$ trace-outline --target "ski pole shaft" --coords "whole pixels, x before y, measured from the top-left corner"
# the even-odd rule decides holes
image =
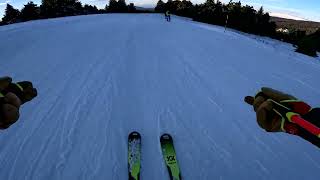
[[[320,138],[320,128],[317,127],[311,123],[304,119],[299,115],[294,113],[290,118],[290,121],[298,125],[314,135],[315,135]],[[286,114],[290,114],[293,112],[290,112]]]

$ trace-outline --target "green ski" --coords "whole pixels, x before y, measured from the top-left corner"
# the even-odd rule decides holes
[[[140,167],[141,161],[141,137],[139,133],[137,132],[133,132],[129,134],[128,139],[128,172],[129,180],[139,180],[140,178],[140,171],[141,165]]]
[[[168,170],[170,177],[171,180],[181,180],[181,172],[180,174],[179,166],[177,160],[172,137],[168,134],[163,134],[160,138],[161,147],[164,160],[168,169]]]

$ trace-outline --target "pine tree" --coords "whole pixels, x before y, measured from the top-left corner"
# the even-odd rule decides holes
[[[59,0],[42,0],[42,2],[40,8],[40,16],[43,18],[52,18],[57,16],[58,5],[57,1]]]
[[[126,0],[118,0],[118,8],[119,12],[125,13],[123,12],[128,12],[128,7],[125,1]]]
[[[156,8],[155,6],[155,11],[158,12],[162,13],[165,12],[165,8],[166,4],[161,0],[159,0],[157,3]]]
[[[317,57],[317,51],[320,51],[320,30],[319,30],[314,33],[304,37],[305,38],[301,38],[298,43],[298,49],[297,47],[296,51],[313,57]]]
[[[7,5],[5,10],[5,14],[3,18],[2,17],[2,22],[5,24],[9,24],[14,23],[19,21],[19,18],[18,20],[20,13],[20,11],[19,10],[14,8],[12,5],[8,4]]]
[[[98,14],[99,12],[99,11],[96,6],[92,6],[92,5],[85,4],[83,8],[84,14]]]
[[[74,8],[74,14],[77,15],[83,14],[83,8],[82,3],[77,1],[76,3],[75,1]]]
[[[173,4],[173,0],[168,0],[165,7],[165,11],[169,10],[171,13],[174,9]]]
[[[177,7],[176,11],[177,15],[188,17],[192,17],[193,15],[193,6],[192,2],[186,0],[182,0],[177,6]]]
[[[216,3],[215,4],[214,0],[206,0],[205,5],[207,6],[214,7]]]
[[[21,11],[21,20],[24,21],[34,20],[39,18],[40,12],[39,7],[31,1],[29,2],[25,5],[24,6],[22,10]]]
[[[136,11],[136,7],[135,7],[134,3],[130,3],[128,7],[128,12],[132,13]]]
[[[77,15],[79,10],[79,1],[77,0],[59,0],[57,1],[61,3],[59,3],[58,16],[70,16]]]
[[[108,12],[118,12],[118,2],[115,0],[110,0],[109,3]]]

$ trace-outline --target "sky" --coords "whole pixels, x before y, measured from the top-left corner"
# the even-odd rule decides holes
[[[242,4],[247,4],[252,6],[257,9],[262,6],[264,7],[265,11],[269,12],[273,16],[283,17],[292,19],[317,21],[320,22],[320,0],[241,0]],[[9,3],[20,10],[29,0],[0,0],[0,17],[2,17],[5,9],[6,3]],[[128,3],[133,2],[136,6],[149,7],[154,7],[158,0],[127,0]],[[84,4],[88,4],[95,5],[99,8],[103,8],[108,2],[108,0],[79,0]],[[190,0],[194,3],[202,3],[206,0]],[[40,4],[41,0],[34,0],[35,4]],[[229,0],[219,0],[225,3],[229,3]]]

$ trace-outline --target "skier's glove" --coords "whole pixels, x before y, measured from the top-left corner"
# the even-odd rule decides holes
[[[19,117],[19,108],[21,104],[21,102],[19,98],[14,94],[9,92],[3,93],[9,86],[12,82],[12,79],[9,77],[4,77],[0,78],[0,129],[5,129],[9,127],[10,127],[10,125],[17,121]]]
[[[283,131],[292,134],[297,135],[306,140],[310,142],[320,148],[320,108],[312,108],[304,102],[298,100],[292,96],[270,88],[262,88],[260,92],[254,97],[249,96],[245,97],[245,102],[253,106],[256,112],[258,124],[264,129],[269,132],[276,132]]]
[[[21,101],[20,100],[15,94],[11,93],[7,93],[2,99],[1,101],[2,101],[0,105],[0,129],[5,129],[9,127],[17,121],[19,117],[19,109],[21,105]]]
[[[21,105],[33,99],[33,98],[37,96],[37,90],[34,88],[32,83],[28,81],[24,81],[16,83],[12,83],[12,78],[8,77],[2,77],[4,78],[0,78],[0,129],[5,129],[9,127],[18,120],[19,116],[19,109]]]
[[[0,77],[0,92],[1,92],[7,88],[12,81],[12,78],[10,77]]]
[[[304,115],[308,113],[311,109],[309,105],[301,101],[297,100],[297,98],[293,96],[267,87],[263,87],[259,93],[254,97],[249,96],[245,97],[245,102],[253,106],[256,113],[257,121],[260,127],[264,129],[268,132],[279,132],[283,131],[292,134],[297,134],[299,129],[296,124],[290,122],[290,121],[286,115],[286,112],[282,112],[283,109],[292,112],[296,113],[299,115]]]
[[[36,88],[34,88],[32,83],[28,81],[21,81],[23,82],[14,83],[10,83],[6,89],[2,92],[5,94],[10,92],[15,94],[21,101],[22,105],[23,104],[27,102],[30,101],[35,97],[37,96],[37,92]]]

